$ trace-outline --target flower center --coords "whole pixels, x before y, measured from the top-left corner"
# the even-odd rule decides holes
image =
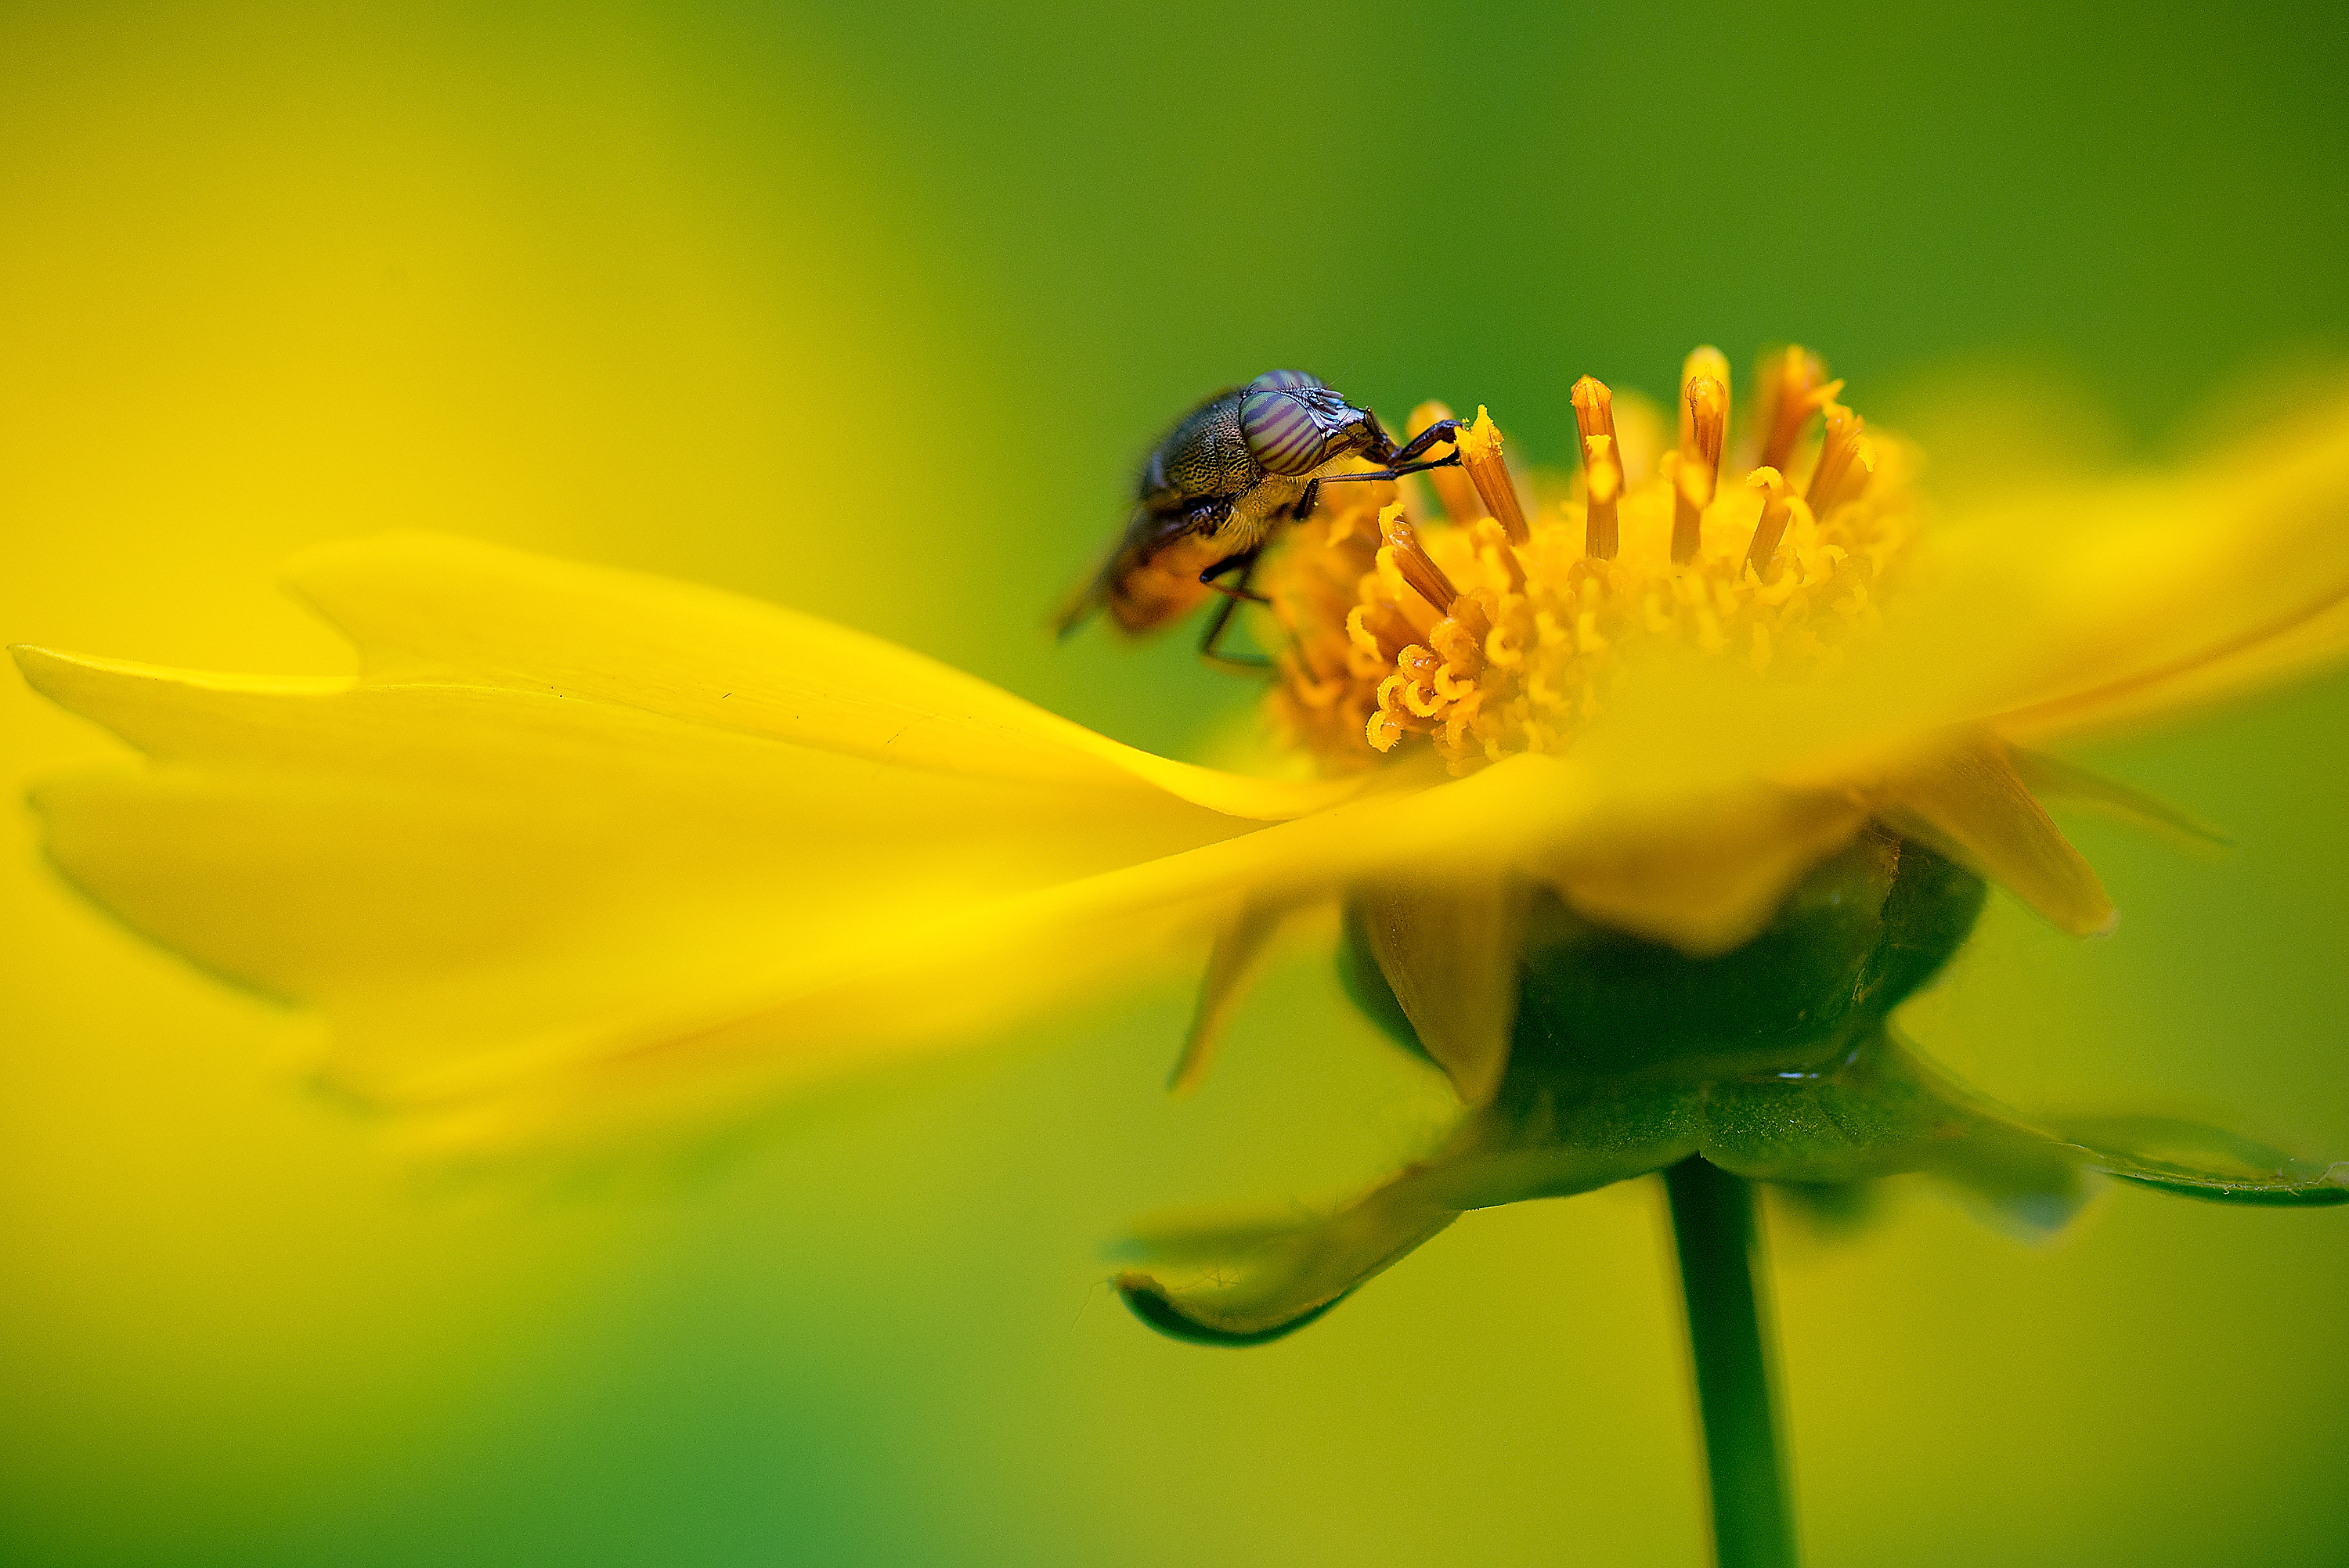
[[[1343,485],[1268,567],[1266,589],[1288,634],[1272,708],[1289,738],[1335,766],[1368,766],[1422,738],[1459,774],[1520,751],[1560,752],[1607,703],[1613,673],[1643,645],[1673,643],[1743,661],[1755,678],[1829,665],[1874,626],[1878,589],[1919,521],[1912,463],[1904,448],[1869,438],[1816,356],[1794,347],[1764,356],[1751,408],[1732,428],[1729,366],[1716,349],[1699,348],[1682,366],[1676,442],[1665,449],[1663,421],[1652,407],[1586,377],[1573,387],[1581,471],[1547,500],[1545,475],[1531,476],[1537,505],[1528,508],[1501,456],[1502,437],[1484,408],[1461,443],[1462,466],[1429,473],[1450,524],[1422,528],[1387,484]],[[1430,403],[1413,413],[1413,433],[1449,412]]]

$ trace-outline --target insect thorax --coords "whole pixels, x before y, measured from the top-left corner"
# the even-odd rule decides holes
[[[1236,493],[1247,488],[1258,471],[1249,454],[1239,419],[1240,393],[1235,388],[1202,403],[1176,425],[1153,453],[1143,475],[1142,500],[1155,504]]]
[[[1229,519],[1214,532],[1219,542],[1228,543],[1234,552],[1253,548],[1263,542],[1274,525],[1301,498],[1312,482],[1312,475],[1289,476],[1266,475],[1236,500]]]

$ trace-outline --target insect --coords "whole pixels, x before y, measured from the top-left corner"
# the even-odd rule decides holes
[[[1213,395],[1190,410],[1156,446],[1142,468],[1132,520],[1112,553],[1056,616],[1056,629],[1063,637],[1101,607],[1127,633],[1144,633],[1175,619],[1215,593],[1224,596],[1199,643],[1203,659],[1228,669],[1262,668],[1268,661],[1223,655],[1218,646],[1239,603],[1266,601],[1247,587],[1258,553],[1282,523],[1311,514],[1322,483],[1374,480],[1458,462],[1455,421],[1445,418],[1399,447],[1369,410],[1352,405],[1318,378],[1296,370],[1275,370]],[[1382,466],[1374,471],[1332,473],[1331,467],[1356,455]],[[1432,447],[1449,442],[1455,449],[1438,459],[1420,460]]]

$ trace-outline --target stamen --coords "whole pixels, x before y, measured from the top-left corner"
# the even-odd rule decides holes
[[[1611,391],[1596,378],[1586,375],[1575,382],[1570,394],[1579,434],[1586,480],[1587,511],[1585,554],[1597,559],[1613,559],[1619,549],[1617,508],[1622,487],[1623,475],[1615,429]]]
[[[1826,382],[1824,365],[1818,356],[1796,346],[1790,346],[1783,351],[1765,357],[1758,373],[1759,402],[1756,412],[1763,440],[1757,458],[1758,465],[1785,471],[1811,417],[1841,391],[1843,381]]]
[[[1764,360],[1753,422],[1732,420],[1726,368],[1711,350],[1690,356],[1681,389],[1682,441],[1651,468],[1650,451],[1670,440],[1651,407],[1583,377],[1571,391],[1584,471],[1584,517],[1565,507],[1531,512],[1510,478],[1487,410],[1458,436],[1462,468],[1433,472],[1461,527],[1433,527],[1396,503],[1374,511],[1351,493],[1289,532],[1287,548],[1268,559],[1266,589],[1291,634],[1272,705],[1282,732],[1336,769],[1375,767],[1383,753],[1424,751],[1459,776],[1524,752],[1562,753],[1615,698],[1619,672],[1640,647],[1677,644],[1692,654],[1729,658],[1755,681],[1832,669],[1882,622],[1881,602],[1920,520],[1905,462],[1877,469],[1870,437],[1810,356],[1795,349]],[[1804,450],[1819,405],[1828,405],[1816,459]],[[1443,410],[1423,405],[1412,422],[1422,432]],[[1787,461],[1752,467],[1746,459],[1767,450]],[[1786,463],[1800,465],[1808,485],[1795,485]],[[1733,549],[1733,530],[1750,532],[1744,550]],[[1726,495],[1732,475],[1746,489]]]
[[[1748,476],[1746,485],[1764,492],[1764,507],[1744,562],[1764,583],[1770,579],[1776,552],[1791,517],[1792,490],[1775,467],[1762,467]]]
[[[1459,449],[1465,469],[1488,514],[1501,523],[1513,545],[1523,545],[1530,542],[1530,534],[1501,454],[1503,437],[1481,405],[1475,423],[1462,434]]]
[[[1712,503],[1717,484],[1720,459],[1726,431],[1729,398],[1724,362],[1722,377],[1700,372],[1684,383],[1682,405],[1682,441],[1674,474],[1675,504],[1671,557],[1676,563],[1692,562],[1700,552],[1702,511]],[[1718,351],[1701,349],[1689,357],[1689,367],[1703,369],[1707,359],[1720,361]]]
[[[1480,649],[1493,624],[1483,604],[1474,595],[1463,594],[1454,601],[1445,618],[1432,630],[1430,641],[1464,673],[1473,673],[1485,664]],[[1455,649],[1456,638],[1465,638]]]
[[[1725,410],[1731,386],[1731,373],[1725,356],[1717,348],[1706,345],[1694,350],[1685,358],[1681,376],[1681,399],[1678,446],[1683,452],[1690,448],[1693,434],[1692,415],[1687,393],[1693,383],[1701,379],[1710,379],[1718,384]]]
[[[1838,503],[1856,498],[1864,489],[1874,469],[1874,449],[1864,437],[1864,421],[1847,407],[1836,402],[1826,406],[1826,435],[1819,459],[1805,497],[1813,513],[1823,520]]]
[[[1349,616],[1348,631],[1358,644],[1366,645],[1381,665],[1390,665],[1417,636],[1415,629],[1395,606],[1379,602],[1358,606]]]
[[[1445,614],[1459,596],[1458,591],[1421,544],[1414,529],[1399,505],[1382,514],[1381,523],[1396,568],[1403,579],[1439,614]]]
[[[1413,686],[1430,686],[1444,666],[1444,660],[1435,653],[1423,645],[1414,644],[1402,651],[1397,661],[1397,672],[1405,676]],[[1428,714],[1421,714],[1417,717],[1433,717]]]
[[[1498,566],[1508,583],[1509,593],[1517,593],[1524,592],[1526,581],[1524,564],[1501,525],[1493,519],[1481,519],[1471,533],[1478,548],[1479,559]]]
[[[1447,466],[1425,470],[1448,519],[1458,526],[1468,526],[1486,514],[1475,485],[1461,467]],[[1437,423],[1454,417],[1451,408],[1441,401],[1432,400],[1418,405],[1411,414],[1407,433],[1414,438]]]

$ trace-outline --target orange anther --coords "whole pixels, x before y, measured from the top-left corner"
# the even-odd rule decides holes
[[[1764,492],[1764,506],[1744,563],[1764,583],[1772,574],[1775,558],[1791,517],[1792,491],[1777,469],[1764,466],[1749,475],[1745,483]]]
[[[1791,346],[1764,358],[1758,374],[1759,403],[1756,413],[1763,441],[1757,458],[1758,464],[1784,473],[1810,418],[1840,391],[1843,382],[1826,382],[1824,365],[1817,356],[1796,346]]]
[[[1576,416],[1586,477],[1587,512],[1586,555],[1600,559],[1612,559],[1619,549],[1617,510],[1623,477],[1617,440],[1610,389],[1594,377],[1585,375],[1574,384],[1570,395]]]
[[[1864,438],[1864,420],[1840,403],[1829,403],[1826,407],[1826,433],[1819,459],[1805,495],[1813,513],[1823,520],[1836,505],[1856,497],[1866,484],[1874,466],[1873,448]]]
[[[1678,443],[1682,449],[1687,449],[1692,437],[1691,411],[1687,400],[1688,388],[1698,379],[1710,379],[1719,386],[1725,416],[1732,382],[1727,358],[1716,348],[1707,346],[1693,350],[1684,360],[1680,383],[1682,392]]]
[[[1458,466],[1447,466],[1424,471],[1449,521],[1464,527],[1487,514],[1475,487],[1464,470]],[[1440,421],[1454,418],[1452,409],[1441,401],[1429,400],[1413,409],[1407,428],[1411,437],[1415,438]]]
[[[1700,551],[1702,513],[1713,498],[1727,427],[1728,392],[1726,381],[1701,374],[1686,382],[1682,400],[1682,438],[1674,475],[1675,504],[1671,555],[1676,562],[1694,562]],[[1691,357],[1692,366],[1709,351],[1718,359],[1717,351],[1701,350]]]
[[[1501,453],[1503,437],[1481,406],[1475,423],[1461,435],[1459,449],[1464,465],[1488,514],[1501,523],[1512,545],[1523,545],[1530,542],[1530,533]]]
[[[1390,510],[1381,521],[1396,568],[1404,580],[1439,615],[1446,614],[1459,594],[1454,584],[1424,549],[1411,523],[1399,507]]]

